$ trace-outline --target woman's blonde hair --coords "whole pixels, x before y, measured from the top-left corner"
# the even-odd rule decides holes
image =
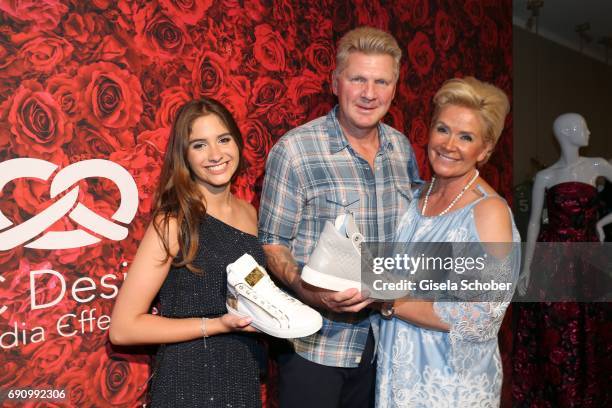
[[[369,55],[375,55],[379,54],[391,56],[394,61],[394,73],[396,81],[399,75],[399,69],[402,52],[395,39],[392,35],[384,31],[375,28],[365,27],[359,27],[348,32],[339,40],[336,56],[336,68],[333,74],[338,75],[346,68],[348,58],[351,52],[360,52]]]
[[[483,137],[486,143],[491,143],[491,147],[495,146],[502,132],[506,116],[510,109],[508,97],[501,89],[491,84],[480,81],[473,77],[467,77],[463,78],[454,78],[446,81],[436,94],[433,99],[435,106],[432,125],[436,122],[441,110],[448,105],[456,105],[465,107],[473,110],[478,113],[484,125]]]

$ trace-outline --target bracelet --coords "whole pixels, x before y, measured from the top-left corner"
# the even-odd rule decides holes
[[[209,320],[205,317],[202,317],[201,320],[201,328],[204,339],[205,338],[209,337],[208,333],[207,332],[207,320]]]
[[[205,348],[207,348],[206,339],[208,336],[209,338],[207,331],[207,320],[209,320],[205,317],[202,317],[201,320],[201,329],[203,337]]]

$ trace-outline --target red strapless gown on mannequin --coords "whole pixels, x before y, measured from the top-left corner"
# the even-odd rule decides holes
[[[612,359],[610,311],[609,303],[542,302],[538,303],[514,303],[516,337],[513,343],[513,407],[602,407],[611,406],[610,396]],[[597,189],[589,184],[574,182],[557,184],[546,191],[546,200],[549,223],[542,226],[538,242],[598,242],[595,226],[598,218]],[[581,276],[602,272],[588,270],[585,263],[576,262],[570,265],[558,261],[552,252],[541,250],[534,253],[534,264],[544,261],[549,263],[549,279],[569,285],[580,285]]]

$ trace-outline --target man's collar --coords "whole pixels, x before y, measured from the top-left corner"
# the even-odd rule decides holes
[[[329,144],[329,150],[331,154],[334,154],[349,146],[348,140],[344,134],[338,120],[339,105],[337,105],[328,113],[326,121]],[[378,132],[381,150],[386,150],[393,151],[393,143],[389,140],[381,123],[378,123]]]

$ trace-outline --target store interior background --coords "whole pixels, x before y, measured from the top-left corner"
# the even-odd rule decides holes
[[[612,159],[612,2],[604,0],[586,0],[578,2],[571,0],[513,0],[513,207],[516,223],[522,237],[526,236],[530,207],[532,182],[537,171],[550,166],[559,159],[560,150],[552,131],[553,120],[561,114],[574,111],[584,116],[591,132],[589,146],[582,148],[579,153],[584,156]],[[577,32],[581,25],[585,30],[582,36]]]
[[[513,174],[515,186],[532,179],[540,165],[548,167],[558,159],[559,149],[552,133],[552,123],[559,114],[576,111],[585,117],[591,132],[590,145],[581,150],[582,155],[612,159],[612,47],[612,2],[605,0],[544,0],[537,19],[537,35],[535,18],[529,22],[532,12],[527,8],[529,0],[514,0],[513,5],[514,127],[513,138],[514,145]],[[587,22],[591,26],[581,44],[581,38],[576,27]],[[603,37],[609,37],[609,42],[606,59],[606,46],[601,43]]]

